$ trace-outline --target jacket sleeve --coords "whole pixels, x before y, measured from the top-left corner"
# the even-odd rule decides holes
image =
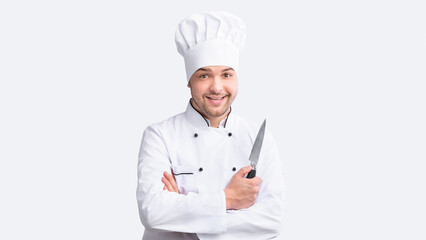
[[[171,166],[166,145],[158,126],[152,124],[144,132],[140,149],[138,161],[138,175],[137,198],[140,217],[141,221],[146,228],[153,232],[158,231],[165,231],[195,233],[202,233],[217,234],[225,232],[227,224],[226,205],[224,191],[205,194],[191,193],[185,195],[163,190],[163,184],[161,180],[164,171],[170,172]]]
[[[263,146],[257,169],[257,176],[262,179],[262,183],[255,204],[246,209],[227,211],[227,231],[223,234],[197,234],[201,240],[208,240],[219,239],[223,240],[230,239],[251,239],[255,240],[264,239],[272,239],[280,234],[284,212],[285,190],[282,163],[280,159],[276,145],[271,135],[267,132]]]

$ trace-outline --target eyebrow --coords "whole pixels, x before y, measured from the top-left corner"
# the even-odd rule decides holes
[[[213,70],[210,69],[200,68],[196,71],[203,71],[210,72]],[[232,68],[228,68],[224,69],[220,72],[225,72],[230,70],[234,71],[234,69]]]
[[[221,71],[224,72],[231,70],[234,71],[234,69],[232,68],[228,68]]]
[[[210,69],[200,68],[196,71],[202,71],[211,72],[211,70]]]

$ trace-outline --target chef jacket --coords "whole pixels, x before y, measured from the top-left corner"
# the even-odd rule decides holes
[[[234,174],[241,168],[249,165],[249,156],[258,131],[260,128],[232,112],[220,124],[219,128],[210,127],[209,122],[189,103],[185,112],[174,116],[162,122],[149,125],[144,132],[140,149],[138,161],[138,179],[137,196],[140,218],[146,229],[142,240],[183,239],[256,239],[269,239],[279,235],[283,215],[284,189],[282,166],[275,143],[270,133],[266,131],[257,167],[257,174],[262,180],[255,204],[248,208],[239,210],[226,210],[226,203],[224,190]],[[163,190],[164,185],[161,180],[164,171],[171,173],[171,169],[174,173],[180,194]]]

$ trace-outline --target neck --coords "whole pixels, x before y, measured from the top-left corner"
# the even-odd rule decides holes
[[[229,112],[229,109],[226,114],[225,114],[219,118],[207,118],[210,122],[210,126],[215,128],[219,128],[219,125],[222,120],[226,118],[226,117]]]

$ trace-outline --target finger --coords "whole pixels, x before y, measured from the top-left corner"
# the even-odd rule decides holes
[[[165,177],[162,177],[162,181],[170,192],[173,192],[174,191],[173,188],[169,182]]]
[[[179,190],[177,186],[175,176],[174,178],[173,170],[172,172],[173,176],[171,175],[167,172],[166,171],[164,175],[166,178],[170,183],[171,184],[172,184],[173,189],[177,192],[179,192]]]
[[[262,179],[259,177],[255,177],[250,180],[255,184],[253,185],[256,185],[257,186],[261,184],[262,183]]]
[[[175,192],[180,193],[177,187],[176,183],[170,174],[166,171],[162,174],[164,175],[163,179],[164,178],[166,182],[163,182],[166,184],[167,188],[170,192]],[[174,183],[174,187],[173,185]]]
[[[245,167],[241,168],[237,173],[236,172],[234,176],[241,177],[241,178],[245,176],[244,175],[248,174],[251,170],[252,168],[250,165]]]
[[[175,181],[176,183],[176,179],[173,171],[172,169],[171,171],[173,178]]]
[[[168,191],[170,192],[174,192],[174,189],[170,186],[172,185],[168,185],[167,188]]]
[[[176,182],[174,177],[167,172],[165,172],[165,176],[168,181],[169,181],[172,186],[174,190],[174,191],[178,192],[178,190]]]

